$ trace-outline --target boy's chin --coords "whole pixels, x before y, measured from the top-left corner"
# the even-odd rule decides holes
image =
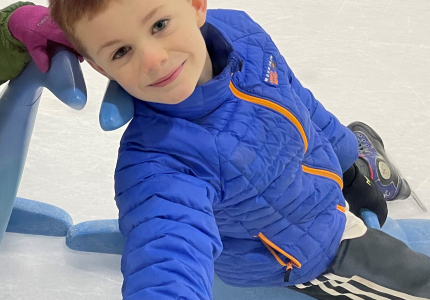
[[[175,97],[167,97],[169,96],[164,97],[161,99],[150,99],[140,96],[136,97],[136,96],[133,97],[146,102],[156,103],[170,105],[175,105],[180,103],[186,100],[192,93],[192,92],[186,95],[175,95]]]
[[[149,100],[146,100],[146,101],[164,104],[171,105],[175,105],[180,103],[184,101],[189,98],[194,91],[195,90],[195,86],[189,86],[188,87],[186,83],[184,83],[178,88],[174,89],[165,95],[160,98],[153,101]]]
[[[156,103],[170,105],[175,105],[180,103],[186,100],[189,97],[183,98],[165,99],[155,100],[151,100],[143,99],[139,97],[134,97],[142,101],[153,103]]]
[[[160,90],[160,93],[150,94],[144,94],[139,91],[128,90],[128,89],[123,87],[125,91],[127,91],[130,95],[139,100],[147,102],[165,104],[169,105],[173,105],[178,104],[184,101],[190,97],[196,88],[196,84],[194,84],[190,81],[184,81],[178,86],[165,93]]]

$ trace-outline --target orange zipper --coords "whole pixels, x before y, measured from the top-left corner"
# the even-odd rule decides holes
[[[342,190],[343,188],[343,182],[342,178],[338,175],[332,172],[325,170],[318,169],[309,167],[304,165],[302,165],[302,170],[307,173],[314,175],[325,177],[334,181],[339,185]],[[346,209],[345,207],[338,204],[336,208],[337,208],[340,212],[345,213]]]
[[[294,266],[298,268],[301,268],[301,263],[295,258],[283,250],[273,243],[268,239],[260,232],[258,236],[263,243],[266,247],[268,249],[278,262],[281,265],[286,267],[286,270],[291,270]],[[276,251],[280,253],[289,259],[290,259],[290,262],[286,263],[280,258],[276,252]]]
[[[237,98],[269,108],[281,114],[285,117],[292,122],[299,132],[302,138],[304,145],[304,152],[306,153],[308,146],[308,141],[303,127],[298,119],[289,111],[283,107],[271,101],[260,98],[246,94],[238,90],[234,85],[232,81],[230,81],[230,88],[232,92]]]
[[[334,181],[339,185],[342,190],[343,188],[343,182],[342,178],[338,175],[332,172],[325,170],[313,168],[303,165],[302,164],[302,168],[304,172],[311,174],[328,178]]]

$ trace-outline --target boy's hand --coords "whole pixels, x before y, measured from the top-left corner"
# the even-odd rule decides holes
[[[24,43],[29,53],[35,62],[40,71],[44,73],[49,70],[51,58],[47,50],[49,42],[50,41],[64,45],[73,49],[72,46],[58,26],[51,19],[48,8],[41,6],[30,5],[26,6],[23,6],[15,10],[10,17],[8,24],[9,30],[14,37]],[[82,57],[79,57],[79,61],[83,61]]]

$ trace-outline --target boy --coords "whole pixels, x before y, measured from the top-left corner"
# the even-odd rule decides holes
[[[355,181],[358,170],[353,164],[357,156],[357,144],[354,136],[320,105],[299,83],[265,32],[242,12],[211,11],[206,22],[206,0],[181,0],[75,1],[51,1],[52,15],[66,33],[77,50],[84,55],[95,69],[109,78],[116,80],[133,96],[143,101],[135,100],[136,115],[124,135],[121,145],[116,173],[116,198],[120,213],[120,229],[127,239],[122,262],[124,277],[123,294],[125,299],[210,299],[214,268],[224,282],[239,286],[293,286],[318,299],[330,299],[336,295],[362,295],[390,299],[421,299],[430,294],[428,271],[430,267],[429,258],[412,252],[401,243],[378,231],[367,230],[361,221],[345,210],[341,176],[343,171],[352,172],[348,181]],[[334,281],[345,290],[338,292],[325,286]],[[400,268],[404,272],[400,279],[397,274]]]

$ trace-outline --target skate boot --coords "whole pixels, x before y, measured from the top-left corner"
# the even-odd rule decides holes
[[[379,135],[369,126],[361,122],[354,122],[347,126],[355,135],[358,141],[359,147],[359,157],[355,162],[361,173],[374,181],[384,196],[387,201],[396,200],[402,200],[412,196],[414,199],[425,212],[426,208],[417,196],[411,189],[408,183],[394,166],[386,155],[383,142]]]

